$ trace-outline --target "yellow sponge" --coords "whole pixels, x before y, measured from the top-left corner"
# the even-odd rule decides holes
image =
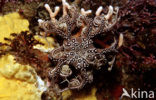
[[[35,71],[29,66],[27,65],[23,65],[16,63],[13,56],[11,55],[6,55],[0,58],[0,100],[40,100],[41,94],[36,85],[36,79],[35,75],[36,75]],[[10,37],[10,34],[13,33],[19,33],[22,31],[27,31],[29,30],[28,25],[29,27],[29,22],[25,19],[24,19],[17,13],[11,13],[9,14],[4,16],[0,16],[0,42],[5,42],[4,39],[4,37]]]
[[[37,89],[36,82],[36,74],[34,70],[30,66],[26,65],[22,65],[18,63],[16,63],[13,56],[11,55],[4,55],[0,60],[0,100],[40,100],[41,92]]]
[[[17,13],[11,13],[9,14],[8,14],[4,16],[0,16],[0,42],[4,42],[4,37],[9,37],[11,33],[20,33],[22,31],[27,31],[29,30],[28,25],[29,27],[29,24],[28,20],[24,19]]]

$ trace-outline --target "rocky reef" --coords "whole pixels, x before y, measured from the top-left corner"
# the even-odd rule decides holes
[[[43,93],[42,98],[44,100],[48,100],[55,97],[58,99],[62,99],[62,92],[68,90],[72,90],[72,95],[67,98],[75,100],[80,95],[88,94],[87,93],[89,89],[96,88],[95,96],[97,100],[118,100],[122,94],[122,87],[129,91],[132,88],[136,90],[140,89],[146,91],[152,90],[156,92],[156,88],[154,80],[156,80],[156,42],[155,44],[156,38],[156,0],[127,0],[112,1],[106,0],[107,1],[93,0],[68,0],[68,3],[64,0],[45,1],[39,0],[25,0],[23,1],[13,0],[5,2],[3,0],[0,2],[2,15],[13,11],[18,11],[23,17],[28,19],[30,24],[30,32],[21,32],[18,36],[16,33],[12,33],[13,39],[7,38],[4,39],[10,43],[0,43],[1,47],[5,47],[5,49],[0,50],[0,55],[10,54],[15,55],[16,61],[22,64],[28,64],[34,68],[39,76],[47,83],[49,88]],[[53,37],[55,42],[53,50],[49,49],[45,51],[33,47],[38,44],[43,46],[45,45],[34,38],[37,34],[42,37],[47,41],[48,44],[52,44],[46,40],[49,37]],[[19,4],[10,9],[12,3]],[[130,98],[124,96],[123,100],[129,100]]]

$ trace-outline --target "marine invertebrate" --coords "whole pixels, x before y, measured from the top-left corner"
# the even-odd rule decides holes
[[[7,49],[11,47],[6,46],[9,45],[8,41],[5,41],[6,39],[7,38],[12,39],[12,38],[10,35],[11,33],[16,32],[17,34],[17,36],[19,32],[28,30],[28,24],[29,24],[27,20],[22,18],[21,17],[18,13],[10,13],[4,16],[0,16],[0,38],[1,36],[0,43],[0,88],[0,94],[1,94],[0,98],[3,99],[9,99],[16,100],[20,98],[20,99],[39,100],[41,96],[41,92],[39,90],[37,85],[35,84],[37,83],[36,76],[37,75],[34,69],[30,66],[28,64],[26,65],[21,64],[17,62],[15,58],[17,57],[12,54],[8,54],[8,53]],[[4,54],[4,53],[7,54],[2,56],[1,53]],[[4,36],[5,38],[4,40],[3,41]],[[8,24],[3,24],[6,23]],[[13,91],[15,92],[12,92]]]
[[[9,37],[11,33],[20,33],[22,31],[28,31],[29,30],[28,25],[29,27],[29,23],[28,20],[24,19],[17,13],[12,13],[8,14],[4,16],[0,16],[0,26],[1,24],[0,31],[1,31],[0,35],[1,33],[0,42],[4,42],[3,43],[7,41],[4,41],[4,37]],[[6,23],[8,24],[5,24]]]
[[[16,62],[14,57],[11,55],[6,55],[4,56],[0,59],[1,65],[2,66],[4,67],[0,67],[0,74],[5,77],[9,79],[14,79],[27,82],[31,83],[35,83],[36,81],[36,74],[35,70],[28,65],[23,65]]]
[[[77,8],[73,5],[69,5],[65,0],[62,0],[63,8],[63,16],[58,19],[60,20],[55,19],[60,9],[61,8],[56,6],[54,12],[51,10],[48,4],[45,4],[45,8],[46,8],[50,15],[51,20],[49,21],[45,21],[40,19],[38,20],[39,24],[40,27],[44,29],[45,33],[45,35],[47,34],[54,33],[62,37],[63,39],[63,43],[57,48],[49,52],[49,56],[55,67],[51,67],[49,71],[48,78],[49,76],[51,80],[50,83],[51,83],[50,88],[58,94],[59,94],[65,90],[70,89],[79,89],[83,88],[85,84],[90,83],[93,81],[93,74],[92,72],[96,69],[101,69],[102,66],[110,66],[109,69],[110,71],[112,67],[115,60],[116,54],[118,52],[118,48],[122,45],[123,40],[123,36],[121,33],[118,41],[114,36],[114,41],[109,47],[105,48],[96,48],[93,44],[93,40],[92,40],[96,35],[103,34],[108,31],[110,31],[113,27],[118,21],[119,20],[118,13],[119,8],[115,7],[109,6],[109,10],[107,14],[106,15],[102,13],[103,7],[101,6],[98,8],[95,14],[95,15],[94,19],[87,16],[93,11],[89,10],[85,11],[82,7],[80,14]]]

